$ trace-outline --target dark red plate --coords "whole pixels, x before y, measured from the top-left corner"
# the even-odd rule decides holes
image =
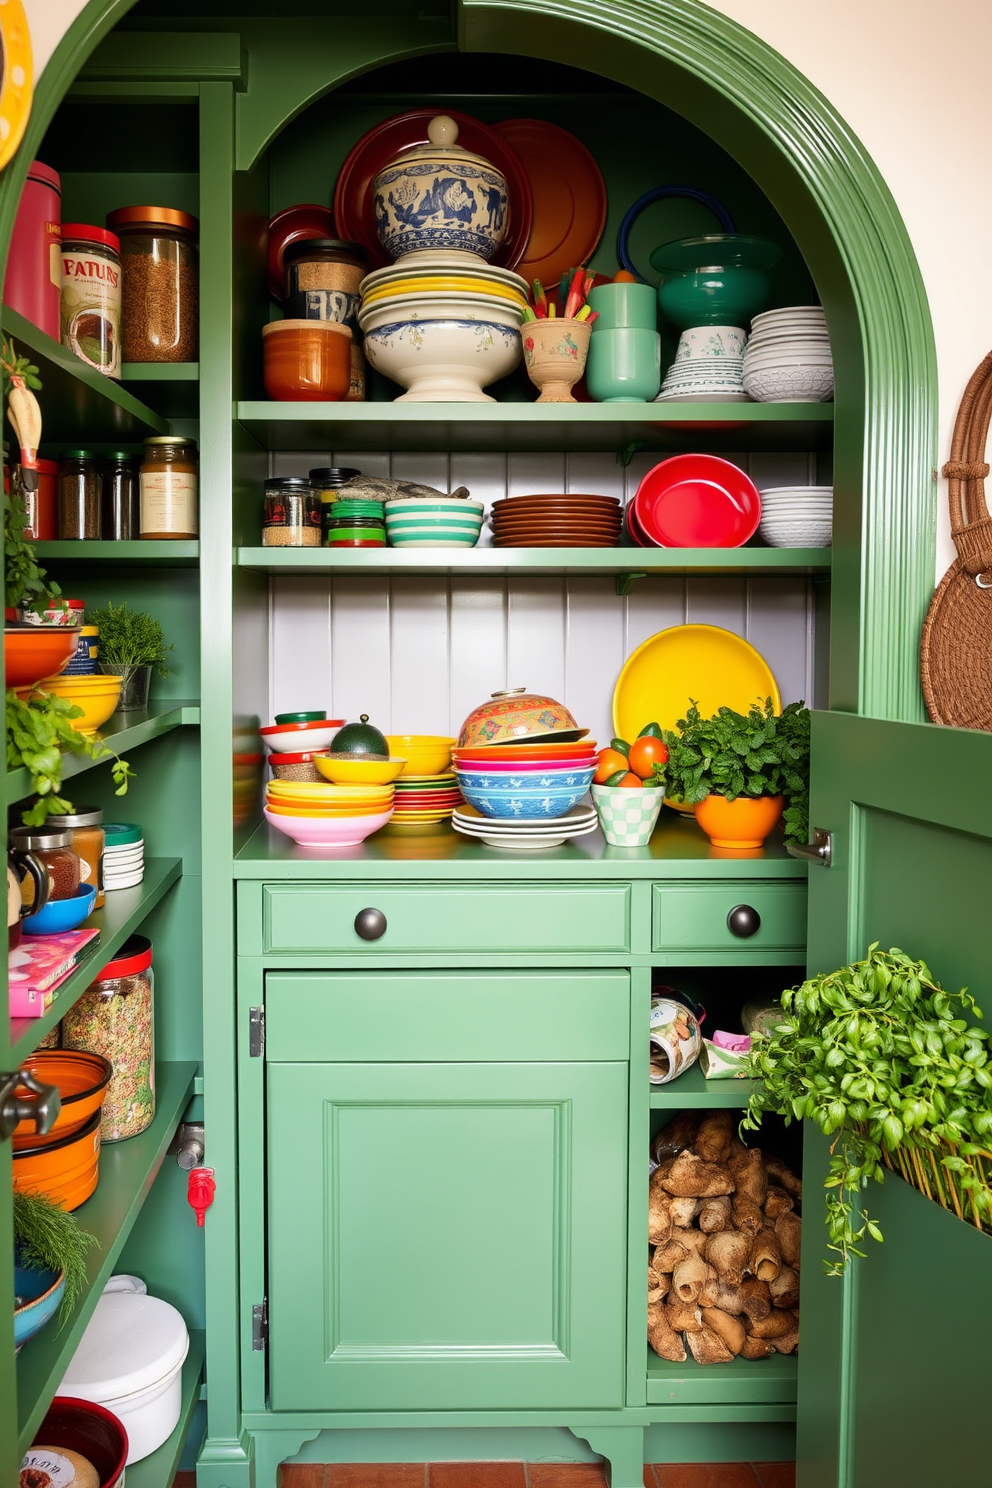
[[[334,221],[330,208],[316,204],[302,204],[285,209],[270,220],[268,231],[268,269],[269,291],[273,298],[281,302],[285,295],[285,284],[283,257],[286,248],[292,243],[306,239],[335,237]]]
[[[334,190],[333,210],[338,236],[362,245],[368,252],[370,270],[392,263],[382,250],[376,230],[371,187],[375,175],[384,166],[410,148],[428,143],[427,125],[441,111],[436,107],[416,109],[383,121],[365,133],[348,154],[340,170]],[[524,252],[531,230],[533,204],[530,182],[517,153],[494,129],[469,115],[446,110],[459,126],[458,144],[490,161],[506,177],[508,192],[508,232],[493,259],[495,264],[514,269]]]
[[[631,505],[636,526],[632,536],[642,534],[649,544],[663,547],[732,548],[743,544],[756,532],[761,514],[761,499],[756,487],[744,472],[729,462],[707,454],[687,454],[666,459],[647,473],[641,482]]]

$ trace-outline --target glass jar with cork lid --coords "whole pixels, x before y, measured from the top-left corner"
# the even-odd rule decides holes
[[[140,538],[144,540],[194,540],[198,535],[198,460],[195,442],[183,436],[152,436],[144,441],[144,452],[139,477],[140,499]]]

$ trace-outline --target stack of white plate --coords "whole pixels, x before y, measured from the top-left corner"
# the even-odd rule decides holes
[[[762,513],[759,528],[760,536],[771,546],[780,547],[821,548],[831,544],[833,491],[831,486],[787,486],[761,491]]]
[[[818,306],[799,306],[772,310],[754,317],[752,333],[744,355],[743,386],[749,398],[761,402],[819,402],[831,399],[834,387],[832,355],[823,310]]]
[[[495,848],[536,851],[560,846],[568,839],[581,836],[594,831],[597,825],[597,815],[594,805],[578,804],[559,818],[498,819],[485,816],[475,808],[467,804],[454,810],[451,822],[455,830]]]
[[[105,824],[104,877],[105,889],[109,891],[134,887],[142,881],[144,868],[143,852],[144,846],[142,832],[139,825],[118,822]]]

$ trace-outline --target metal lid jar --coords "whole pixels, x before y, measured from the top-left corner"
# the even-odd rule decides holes
[[[144,452],[139,476],[140,538],[147,540],[192,540],[198,536],[198,456],[195,442],[182,436],[154,436],[144,440]]]
[[[9,833],[9,844],[15,851],[32,853],[44,866],[49,876],[49,900],[59,900],[73,897],[80,887],[81,873],[80,857],[72,846],[73,839],[71,831],[25,827],[13,827]]]
[[[283,547],[319,547],[321,543],[321,501],[307,479],[300,477],[266,479],[264,490],[264,504],[262,538],[262,546]]]
[[[63,1048],[82,1049],[103,1055],[113,1063],[114,1071],[101,1111],[101,1136],[104,1141],[122,1140],[146,1129],[155,1115],[154,1043],[154,979],[151,941],[142,935],[131,935],[114,958],[106,964],[80,999],[69,1009],[62,1021]]]
[[[109,213],[106,220],[109,229],[120,237],[122,269],[122,315],[121,336],[123,360],[145,362],[194,362],[198,355],[198,219],[178,209],[155,206],[129,206]]]
[[[105,834],[103,828],[103,810],[89,805],[76,808],[72,813],[50,815],[45,825],[68,835],[72,849],[80,858],[80,882],[87,887],[96,887],[97,892],[93,908],[101,908],[105,904],[104,865]]]

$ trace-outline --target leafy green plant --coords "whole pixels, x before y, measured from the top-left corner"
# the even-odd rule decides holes
[[[859,1198],[871,1180],[882,1182],[887,1166],[932,1199],[982,1230],[992,1231],[992,1072],[988,1034],[969,1020],[983,1015],[966,989],[950,994],[936,982],[926,964],[895,948],[883,953],[874,942],[863,961],[812,978],[782,996],[783,1018],[767,1036],[753,1036],[746,1073],[756,1082],[741,1126],[756,1131],[766,1111],[790,1121],[809,1119],[831,1138],[826,1207],[828,1249],[836,1258],[825,1263],[827,1274],[841,1275],[866,1234],[880,1242],[883,1235]]]
[[[92,612],[89,621],[99,628],[100,661],[111,665],[132,667],[150,665],[156,667],[159,675],[164,677],[170,674],[164,664],[173,645],[166,646],[161,624],[147,613],[132,611],[126,601],[116,606],[111,600],[106,609]]]
[[[669,757],[659,775],[659,783],[664,783],[669,797],[694,805],[712,793],[734,800],[741,795],[754,797],[782,795],[785,799],[784,823],[787,838],[805,842],[808,835],[808,813],[810,713],[801,702],[791,703],[777,716],[770,698],[763,703],[756,702],[745,715],[724,706],[711,718],[703,718],[695,701],[673,731],[664,731]]]
[[[87,1251],[98,1242],[95,1236],[83,1230],[75,1217],[45,1195],[15,1191],[13,1195],[13,1234],[19,1262],[23,1266],[65,1273],[65,1288],[60,1310],[60,1325],[65,1326],[83,1293],[87,1278],[86,1259]]]
[[[21,700],[13,689],[6,693],[7,771],[24,768],[29,772],[32,793],[36,798],[21,815],[25,825],[42,826],[49,815],[71,813],[73,805],[60,795],[64,752],[90,757],[94,760],[113,759],[112,774],[118,797],[126,794],[133,772],[127,761],[122,760],[102,741],[85,737],[72,726],[71,719],[81,716],[83,710],[66,699],[43,693],[34,694],[29,701]]]
[[[22,536],[27,520],[18,472],[16,468],[10,492],[4,492],[5,605],[43,610],[49,598],[61,594],[58,584],[46,579],[46,571],[38,565],[33,545]],[[12,377],[19,377],[30,390],[41,390],[39,369],[25,357],[19,356],[12,341],[5,339],[0,344],[0,366],[4,402],[9,394]]]

